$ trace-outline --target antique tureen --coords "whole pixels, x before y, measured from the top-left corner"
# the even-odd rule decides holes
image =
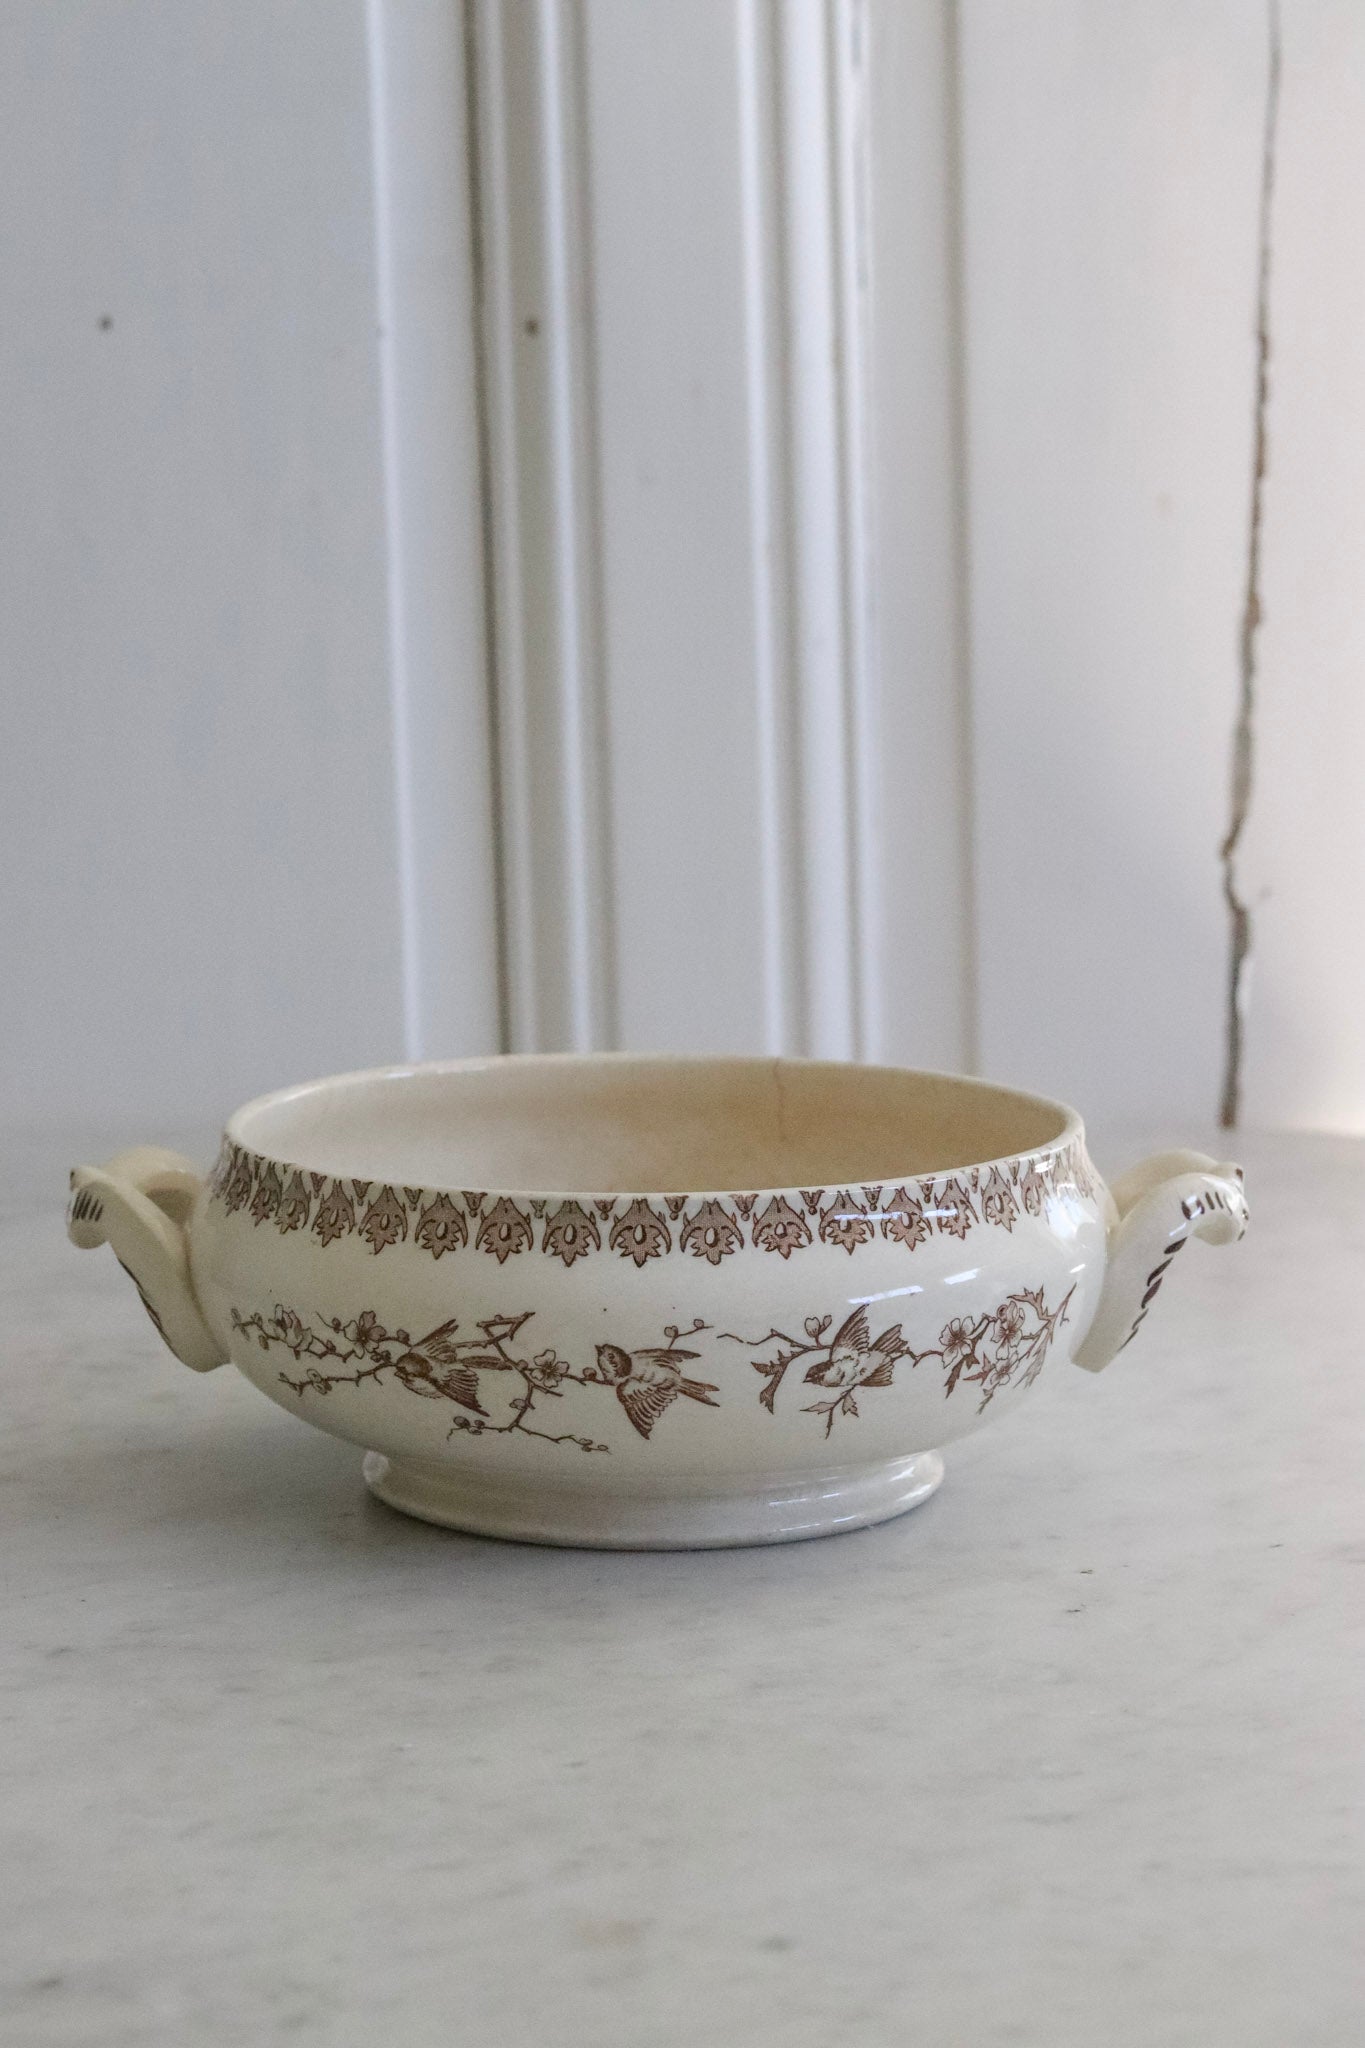
[[[68,1231],[80,1247],[110,1243],[171,1351],[198,1372],[229,1360],[288,1412],[366,1448],[365,1480],[392,1507],[464,1530],[527,1540],[618,1547],[681,1547],[789,1540],[872,1524],[925,1500],[942,1479],[941,1447],[1014,1405],[1054,1356],[1098,1371],[1136,1334],[1168,1267],[1192,1234],[1221,1243],[1241,1236],[1247,1217],[1240,1170],[1185,1151],[1152,1158],[1108,1190],[1088,1160],[1081,1120],[1065,1106],[970,1080],[895,1069],[775,1059],[495,1057],[352,1074],[280,1091],[233,1115],[209,1180],[172,1152],[143,1148],[73,1173]]]

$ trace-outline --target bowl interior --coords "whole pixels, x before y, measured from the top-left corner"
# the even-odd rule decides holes
[[[228,1122],[229,1136],[258,1153],[337,1176],[428,1187],[573,1194],[677,1193],[839,1186],[929,1174],[1050,1146],[1076,1127],[1070,1112],[1060,1105],[974,1081],[907,1070],[792,1060],[599,1056],[510,1058],[388,1070],[305,1084],[247,1105]]]

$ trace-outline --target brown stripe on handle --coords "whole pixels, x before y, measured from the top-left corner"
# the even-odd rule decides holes
[[[1127,1336],[1119,1347],[1120,1351],[1133,1341],[1147,1313],[1151,1303],[1158,1292],[1169,1266],[1189,1239],[1183,1234],[1169,1249],[1165,1257],[1151,1273],[1142,1300],[1139,1311]]]

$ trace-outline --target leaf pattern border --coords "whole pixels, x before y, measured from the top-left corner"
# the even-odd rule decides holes
[[[473,1190],[445,1191],[330,1176],[266,1157],[225,1138],[209,1184],[212,1198],[258,1227],[270,1225],[282,1234],[306,1231],[321,1247],[358,1236],[376,1257],[395,1244],[410,1243],[438,1261],[449,1252],[472,1250],[505,1261],[536,1250],[570,1267],[585,1258],[612,1253],[641,1267],[664,1255],[701,1258],[714,1266],[748,1245],[786,1261],[819,1241],[852,1254],[880,1237],[911,1252],[937,1235],[964,1239],[980,1228],[1012,1230],[1022,1215],[1039,1218],[1053,1202],[1096,1198],[1097,1182],[1083,1141],[997,1164],[889,1184],[723,1195],[514,1197]]]

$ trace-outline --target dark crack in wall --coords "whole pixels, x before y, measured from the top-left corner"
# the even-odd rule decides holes
[[[1252,470],[1245,589],[1239,636],[1239,688],[1232,743],[1229,827],[1220,847],[1223,894],[1229,917],[1229,958],[1225,1023],[1224,1075],[1219,1118],[1225,1129],[1237,1125],[1241,1106],[1253,931],[1252,909],[1243,892],[1238,870],[1238,851],[1249,817],[1253,788],[1258,639],[1262,618],[1260,586],[1263,517],[1268,458],[1269,367],[1271,356],[1270,296],[1273,204],[1281,77],[1281,37],[1277,0],[1270,0],[1268,23],[1268,69],[1260,179],[1255,312],[1255,372],[1252,432]]]

